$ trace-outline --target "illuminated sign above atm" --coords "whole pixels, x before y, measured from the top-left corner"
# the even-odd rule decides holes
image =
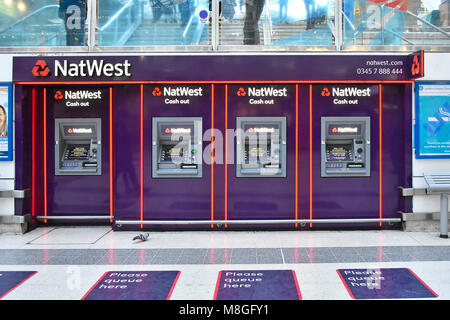
[[[54,60],[54,65],[51,69],[43,59],[36,61],[36,64],[32,70],[33,76],[38,77],[44,77],[49,76],[53,68],[55,77],[123,77],[121,76],[131,77],[132,75],[130,71],[131,66],[130,62],[126,60],[120,63],[106,63],[103,59],[99,60],[81,60],[77,63],[70,63],[66,60],[61,61],[59,60]]]
[[[101,88],[92,88],[82,87],[78,88],[74,87],[69,88],[71,89],[61,88],[57,88],[48,90],[49,98],[53,100],[54,105],[58,108],[91,108],[102,107],[104,100],[108,98],[107,89]]]
[[[265,126],[261,127],[257,127],[253,125],[244,125],[244,129],[246,133],[254,134],[261,133],[278,133],[279,129],[279,126],[277,125]]]
[[[345,56],[339,55],[276,55],[272,54],[252,55],[151,55],[125,56],[121,55],[99,56],[84,55],[70,56],[13,56],[13,82],[33,82],[108,81],[166,81],[183,83],[190,82],[243,81],[247,83],[251,81],[300,81],[311,80],[394,81],[402,81],[423,76],[423,53],[419,52],[412,55],[403,54],[374,56],[366,54]],[[266,85],[244,86],[245,96],[259,99],[285,97],[290,94],[289,89],[284,86]],[[340,68],[323,68],[332,65]]]
[[[193,131],[194,133],[194,127],[192,126],[175,126],[161,125],[161,134],[164,135],[190,135]]]
[[[82,127],[64,126],[63,125],[64,134],[67,135],[89,134],[92,134],[94,129],[93,128],[92,126]]]
[[[331,135],[357,135],[361,134],[361,131],[362,127],[359,123],[358,125],[329,125],[328,128],[328,134]]]

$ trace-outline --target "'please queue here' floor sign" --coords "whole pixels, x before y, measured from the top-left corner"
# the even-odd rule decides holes
[[[81,300],[169,300],[180,274],[180,271],[110,271],[105,273],[89,291],[83,296]]]
[[[434,298],[438,296],[434,291],[411,270],[407,268],[375,268],[371,269],[338,269],[337,272],[352,299],[386,299],[427,298]]]
[[[296,275],[293,270],[227,270],[225,271],[220,271],[218,277],[214,296],[214,300],[300,300],[302,299]]]

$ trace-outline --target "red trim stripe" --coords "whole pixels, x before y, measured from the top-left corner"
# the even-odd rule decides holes
[[[312,153],[313,149],[312,144],[312,138],[313,134],[312,129],[312,85],[310,85],[309,88],[310,101],[309,102],[309,203],[309,216],[310,220],[312,220],[313,214],[313,180],[312,176],[313,172],[312,165]],[[310,223],[309,226],[312,227],[312,223]]]
[[[188,80],[184,81],[77,81],[69,82],[47,81],[20,81],[14,82],[14,84],[21,85],[65,85],[88,84],[104,84],[108,85],[121,84],[241,84],[239,83],[248,84],[320,84],[328,83],[332,84],[337,83],[337,84],[354,83],[379,84],[380,83],[394,83],[398,84],[403,83],[413,83],[415,80],[367,80],[369,81],[354,80],[284,80],[271,81],[265,80],[253,80],[231,81],[191,81]]]
[[[144,152],[144,143],[143,139],[144,133],[144,101],[143,86],[141,83],[140,88],[140,220],[143,221],[144,217],[144,168],[143,164]],[[143,229],[143,223],[139,226]]]
[[[110,94],[109,111],[110,115],[109,124],[109,141],[110,153],[109,151],[110,170],[109,175],[110,173],[110,218],[111,216],[110,222],[112,223],[113,222],[114,212],[114,183],[113,178],[114,180],[113,172],[114,174],[113,165],[113,89],[114,88],[110,87]]]
[[[110,271],[108,271],[104,273],[97,281],[87,292],[80,300],[84,300],[92,291],[99,283]]]
[[[217,300],[217,296],[219,288],[220,281],[222,274],[223,271],[219,271],[218,277],[217,280],[214,294],[213,299],[213,300]]]
[[[348,286],[344,279],[339,270],[336,270],[339,276],[347,291],[352,299],[356,299],[355,298]]]
[[[291,270],[293,275],[294,280],[298,294],[299,300],[302,300],[302,297],[299,284],[297,278],[296,274],[294,270]]]
[[[214,99],[214,84],[212,84],[211,87],[211,219],[213,222],[214,218],[214,184],[215,154],[215,139],[214,132],[215,122],[214,124],[215,119],[214,108],[215,108]],[[215,225],[211,224],[211,229],[213,229]]]
[[[437,297],[439,297],[439,295],[426,284],[418,275],[414,273],[411,269],[407,268],[407,270],[421,282],[430,292]]]
[[[170,300],[170,298],[172,294],[176,284],[180,276],[181,272],[182,271],[178,271],[177,275],[174,281],[167,297],[166,300]]]
[[[36,215],[36,161],[36,134],[35,130],[36,126],[36,90],[34,87],[32,90],[32,216],[35,217]]]
[[[298,142],[299,144],[298,137],[299,125],[298,121],[299,121],[298,117],[299,105],[299,90],[298,92],[299,87],[297,83],[296,88],[296,104],[295,109],[296,107],[295,132],[296,137],[295,154],[295,218],[297,221],[298,217],[298,167],[299,157],[298,153],[299,149]],[[296,223],[294,227],[298,227],[298,223]]]
[[[225,218],[224,216],[225,221],[228,220],[228,160],[227,162],[228,153],[227,142],[228,144],[227,138],[228,134],[227,129],[228,131],[228,85],[225,85],[225,136],[224,140],[225,146],[224,165],[225,175],[225,188],[224,192],[225,210],[224,209]],[[225,224],[225,228],[227,228],[227,224]]]
[[[44,161],[44,169],[43,167],[44,173],[44,216],[46,217],[48,213],[47,210],[47,178],[47,118],[46,120],[47,114],[47,91],[45,87],[43,91],[44,96],[43,113],[43,143],[44,155],[43,153]],[[44,223],[47,223],[47,219],[44,219]]]
[[[382,86],[380,83],[379,88],[379,160],[380,166],[379,181],[379,218],[381,219],[383,216],[383,136],[382,131],[383,133],[383,126],[382,117],[383,113],[382,90]],[[380,228],[382,226],[382,222],[380,222],[379,224]]]
[[[37,271],[35,271],[35,272],[16,285],[1,296],[0,295],[0,300],[4,298],[7,295],[16,289],[32,277],[36,274],[37,274]]]

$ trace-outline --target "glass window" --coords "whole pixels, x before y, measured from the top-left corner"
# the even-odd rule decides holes
[[[0,46],[6,47],[15,46],[83,46],[86,44],[86,0],[0,0]]]
[[[220,13],[220,45],[277,45],[281,46],[288,45],[313,47],[318,46],[331,46],[334,42],[333,32],[335,0],[221,0]]]
[[[208,0],[107,0],[109,1],[98,1],[98,46],[143,46],[166,45],[210,45],[209,31],[210,27]]]
[[[344,45],[382,45],[386,46],[415,45],[450,45],[449,20],[449,0],[398,0],[394,1],[390,0],[356,0],[358,1],[343,0],[344,22]]]

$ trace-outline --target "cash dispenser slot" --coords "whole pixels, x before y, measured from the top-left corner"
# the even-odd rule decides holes
[[[370,117],[321,117],[321,177],[327,177],[364,176],[370,176]]]
[[[152,121],[153,126],[152,149],[153,154],[152,169],[152,178],[197,178],[202,177],[202,119],[195,117],[187,117],[159,118],[155,117]]]
[[[55,119],[55,175],[101,175],[101,119],[97,118],[81,119]]]
[[[286,177],[286,117],[237,117],[237,156],[236,177]]]

